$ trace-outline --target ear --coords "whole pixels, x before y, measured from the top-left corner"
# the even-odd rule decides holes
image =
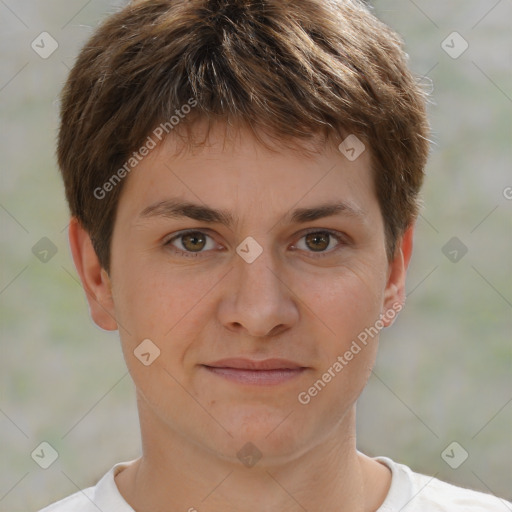
[[[115,311],[112,296],[110,279],[107,273],[102,267],[96,254],[89,234],[85,231],[76,218],[72,218],[69,227],[69,241],[75,266],[78,273],[88,301],[90,313],[93,320],[100,328],[107,330],[115,330],[118,328],[114,313]]]
[[[407,229],[400,240],[395,253],[394,259],[389,263],[388,278],[384,294],[383,309],[381,317],[384,324],[387,327],[392,324],[398,312],[402,309],[405,302],[405,283],[408,266],[411,258],[413,246],[414,224],[411,224]]]

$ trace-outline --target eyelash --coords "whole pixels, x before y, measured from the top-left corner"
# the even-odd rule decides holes
[[[301,240],[309,234],[327,234],[335,239],[339,243],[335,248],[325,251],[313,252],[315,251],[305,251],[312,254],[314,258],[319,258],[330,255],[340,249],[342,245],[347,245],[347,242],[341,234],[335,231],[324,229],[314,229],[314,228],[302,234],[302,236],[298,239]],[[213,237],[204,231],[195,229],[191,230],[187,230],[179,232],[164,242],[164,246],[168,247],[176,254],[185,257],[202,257],[202,255],[209,251],[200,251],[196,252],[190,251],[184,251],[173,246],[172,242],[188,234],[195,233],[199,233],[204,235],[213,240]]]

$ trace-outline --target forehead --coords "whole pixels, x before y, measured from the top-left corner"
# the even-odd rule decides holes
[[[141,161],[136,170],[129,175],[120,200],[119,210],[141,211],[170,197],[178,197],[218,208],[232,207],[242,209],[259,205],[260,209],[252,212],[262,215],[261,206],[290,208],[298,202],[302,206],[317,199],[342,200],[356,210],[368,210],[372,203],[377,203],[371,171],[371,156],[368,150],[363,151],[356,159],[349,159],[332,140],[319,136],[313,136],[308,140],[293,141],[255,135],[250,129],[242,127],[230,130],[226,125],[220,123],[208,128],[201,123],[187,140],[182,133],[170,135]]]

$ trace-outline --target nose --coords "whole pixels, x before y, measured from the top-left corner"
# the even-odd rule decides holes
[[[289,328],[297,322],[299,314],[293,293],[286,281],[286,275],[283,270],[283,266],[273,254],[271,250],[264,249],[260,256],[250,264],[237,255],[234,263],[235,267],[229,274],[224,296],[219,308],[219,319],[224,326],[230,330],[254,337],[269,337],[274,336]]]

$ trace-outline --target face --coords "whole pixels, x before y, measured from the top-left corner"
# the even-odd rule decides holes
[[[343,428],[369,376],[376,355],[378,331],[390,323],[400,307],[406,263],[401,252],[392,263],[386,257],[384,226],[371,176],[369,150],[352,162],[334,147],[308,158],[288,148],[273,153],[259,145],[249,133],[242,130],[235,142],[224,141],[224,130],[215,129],[203,149],[175,155],[176,145],[171,138],[150,153],[128,177],[119,203],[112,241],[111,274],[95,280],[91,310],[96,322],[104,328],[119,328],[125,358],[138,392],[139,411],[145,432],[156,436],[171,432],[224,457],[233,457],[248,442],[275,459],[295,456]],[[117,322],[104,318],[106,310]]]

